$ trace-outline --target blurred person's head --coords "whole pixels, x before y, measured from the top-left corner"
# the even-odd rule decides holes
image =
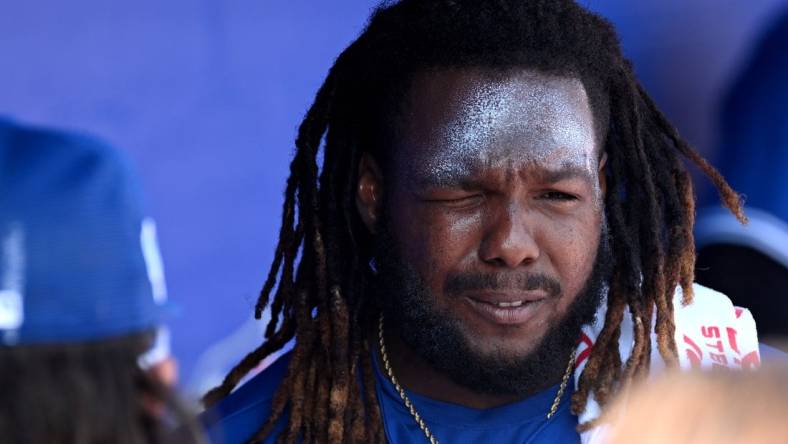
[[[190,423],[188,415],[170,391],[176,377],[174,363],[169,351],[169,336],[162,322],[166,291],[153,221],[145,217],[136,179],[119,153],[94,139],[79,135],[19,126],[0,119],[0,313],[0,441],[18,443],[145,443],[166,441],[170,428],[179,423]]]
[[[784,340],[788,335],[788,302],[784,296],[788,294],[788,222],[764,211],[750,207],[748,211],[749,223],[744,226],[720,209],[707,209],[699,213],[695,231],[697,247],[696,276],[698,282],[728,295],[734,304],[748,308],[757,322],[759,339],[777,347],[786,347]]]
[[[759,335],[770,342],[772,337],[788,336],[788,299],[782,296],[788,294],[788,173],[788,67],[788,9],[769,23],[722,101],[719,149],[716,155],[720,170],[734,187],[745,196],[745,207],[751,219],[749,226],[742,226],[718,208],[705,208],[699,211],[696,236],[698,254],[696,276],[698,283],[725,293],[737,305],[746,306],[752,313],[758,324]]]
[[[765,367],[757,371],[737,372],[726,370],[717,370],[704,372],[670,373],[654,380],[643,381],[618,399],[607,413],[608,423],[606,444],[663,444],[767,444],[788,442],[788,367]]]

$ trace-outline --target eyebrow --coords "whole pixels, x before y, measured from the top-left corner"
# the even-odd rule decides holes
[[[587,169],[579,167],[575,165],[565,165],[557,169],[551,170],[547,169],[543,169],[537,174],[540,176],[540,180],[550,183],[555,183],[569,179],[580,179],[591,182],[592,178]]]
[[[481,187],[481,182],[477,180],[467,171],[447,171],[440,174],[430,174],[423,176],[412,178],[412,184],[420,188],[439,187],[451,188],[472,189]],[[530,176],[539,181],[552,184],[566,180],[579,179],[589,183],[593,182],[592,178],[587,169],[574,165],[565,165],[557,169],[538,168]]]
[[[429,175],[416,178],[413,182],[417,187],[422,188],[436,187],[441,188],[454,188],[471,189],[480,187],[480,182],[470,177],[465,173],[450,172],[438,175]]]

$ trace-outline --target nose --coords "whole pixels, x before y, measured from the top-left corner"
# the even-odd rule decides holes
[[[534,262],[540,256],[540,249],[534,237],[528,221],[527,212],[522,206],[513,203],[490,221],[479,251],[480,258],[485,262],[493,265],[513,268]]]

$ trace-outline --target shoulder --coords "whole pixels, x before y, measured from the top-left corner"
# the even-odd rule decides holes
[[[745,308],[735,306],[728,297],[721,293],[694,283],[692,301],[684,305],[682,291],[678,287],[673,301],[674,311],[675,338],[682,367],[713,367],[748,368],[757,367],[760,363],[758,336],[755,321],[750,311]]]
[[[245,442],[263,423],[270,416],[271,404],[275,392],[285,375],[292,354],[288,353],[278,359],[266,369],[248,381],[229,396],[210,408],[200,416],[200,421],[208,434],[211,442],[215,444],[233,444]]]
[[[754,330],[755,324],[751,314],[746,308],[735,306],[731,300],[724,294],[696,283],[692,287],[693,292],[692,301],[687,304],[683,304],[683,290],[677,286],[673,301],[676,321],[691,324],[715,322],[730,323],[736,323]]]

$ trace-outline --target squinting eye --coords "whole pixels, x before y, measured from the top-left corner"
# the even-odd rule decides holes
[[[566,201],[570,201],[577,200],[577,197],[573,195],[557,191],[549,191],[542,194],[542,197],[549,200]]]

